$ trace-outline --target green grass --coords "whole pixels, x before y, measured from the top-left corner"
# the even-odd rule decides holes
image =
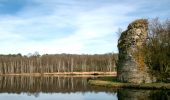
[[[98,80],[109,81],[114,82],[112,81],[117,81],[117,78],[115,77],[99,77],[96,79],[94,80]]]
[[[129,88],[144,89],[165,89],[169,90],[170,88],[170,83],[151,83],[139,84],[125,83],[118,82],[117,83],[116,78],[107,77],[105,78],[100,78],[96,80],[90,80],[87,82],[91,85],[96,86],[100,86],[114,88]]]

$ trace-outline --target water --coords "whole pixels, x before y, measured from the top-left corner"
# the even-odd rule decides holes
[[[89,86],[87,83],[87,79],[88,81],[89,77],[61,76],[45,76],[41,77],[37,76],[36,77],[28,76],[8,76],[2,77],[1,75],[0,80],[0,100],[170,100],[170,91],[158,90],[144,90],[124,89],[118,89],[99,87]]]

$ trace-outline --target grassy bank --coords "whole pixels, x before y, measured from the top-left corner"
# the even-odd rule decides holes
[[[169,90],[170,88],[170,83],[153,83],[139,84],[125,83],[117,82],[116,83],[115,78],[106,78],[106,80],[102,79],[98,80],[90,80],[87,82],[91,85],[96,86],[100,86],[112,88],[128,88],[143,89],[165,89]]]

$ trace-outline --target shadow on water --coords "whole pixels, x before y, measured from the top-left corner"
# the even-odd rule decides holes
[[[118,96],[117,94],[118,100],[170,100],[170,91],[160,90],[143,90],[129,89],[119,89],[118,92]]]

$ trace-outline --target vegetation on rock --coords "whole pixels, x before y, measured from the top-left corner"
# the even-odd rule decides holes
[[[118,75],[118,80],[122,82],[137,83],[137,84],[142,83],[148,83],[155,82],[155,80],[154,76],[150,75],[150,71],[145,62],[145,54],[143,49],[147,38],[148,24],[148,20],[144,19],[141,19],[137,20],[133,21],[135,22],[130,23],[128,27],[121,35],[118,42],[119,56],[117,67]]]

